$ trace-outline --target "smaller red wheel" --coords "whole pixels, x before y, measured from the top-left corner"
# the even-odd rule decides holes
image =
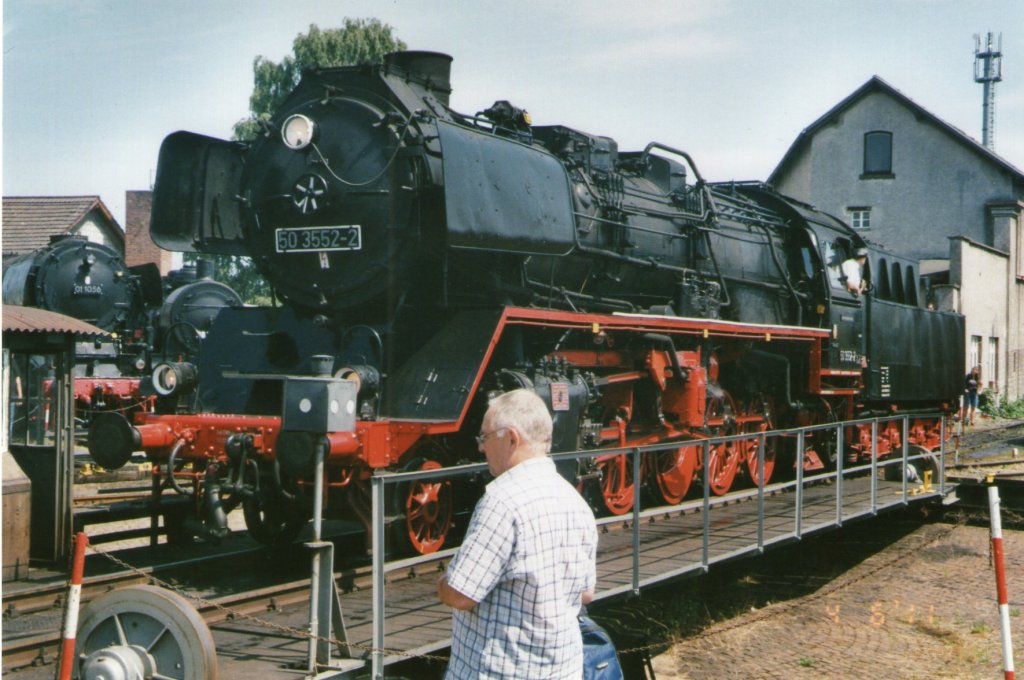
[[[633,506],[635,488],[633,480],[631,455],[623,454],[598,457],[595,461],[601,473],[601,490],[603,503],[606,509],[613,515],[622,515],[631,510]]]
[[[730,491],[735,480],[739,466],[743,458],[743,450],[737,441],[731,441],[712,445],[709,455],[709,465],[708,474],[710,490],[716,495],[724,495]],[[712,436],[720,436],[720,433],[716,433]]]
[[[672,505],[680,503],[689,491],[700,456],[701,448],[696,445],[688,445],[662,452],[655,456],[655,479],[662,498],[667,504]]]
[[[430,479],[412,482],[409,486],[405,500],[405,522],[408,538],[414,551],[424,555],[435,552],[442,547],[452,523],[453,507],[451,484],[449,480],[441,481]],[[407,468],[422,470],[440,469],[442,465],[436,461],[425,460],[421,462],[415,461]]]
[[[711,445],[709,453],[708,476],[710,490],[716,495],[724,495],[731,490],[744,455],[743,447],[735,440]],[[728,392],[722,391],[721,395],[709,397],[706,409],[709,436],[714,437],[732,435],[736,433],[735,422],[731,416],[737,412],[734,401]]]
[[[761,483],[761,476],[758,462],[759,436],[742,442],[745,453],[746,468],[752,483],[756,486]],[[766,437],[764,453],[764,484],[768,484],[772,477],[775,465],[776,453],[776,439]],[[761,426],[755,423],[749,425],[744,429],[756,433],[763,431]]]

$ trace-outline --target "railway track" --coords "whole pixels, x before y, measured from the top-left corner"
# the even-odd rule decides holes
[[[1024,446],[1024,421],[1011,421],[978,430],[968,430],[962,434],[955,432],[955,436],[959,436],[959,444],[957,452],[961,461],[961,465],[969,463],[973,459],[984,457],[985,452],[997,448],[1001,445],[1012,447],[1014,440],[1022,440],[1020,446]],[[1024,448],[1020,454],[1024,457]]]
[[[238,558],[251,560],[270,559],[264,573],[282,574],[281,561],[274,562],[269,549],[240,551],[211,558],[198,558],[140,568],[124,563],[115,552],[108,552],[91,547],[86,560],[113,559],[121,568],[117,573],[87,577],[83,583],[82,605],[116,588],[138,584],[154,584],[174,590],[190,601],[208,625],[243,619],[250,619],[307,605],[309,600],[308,556],[303,550],[286,559],[292,569],[288,574],[304,576],[277,583],[254,586],[240,581],[237,569]],[[58,650],[60,622],[67,586],[63,583],[50,583],[5,596],[5,625],[5,633],[3,643],[3,671],[52,663]],[[366,556],[360,556],[334,572],[335,580],[343,592],[372,588],[371,566]],[[390,572],[387,579],[389,583],[413,579],[435,578],[447,557],[442,557]],[[648,522],[694,510],[667,506],[644,512],[644,521]],[[628,531],[633,517],[628,515],[602,526],[609,533]],[[756,495],[740,493],[726,504],[756,502]],[[208,574],[222,570],[218,562],[230,565],[214,580]],[[12,632],[13,627],[29,632]],[[206,576],[197,583],[197,575]]]
[[[193,601],[194,606],[209,625],[244,618],[249,618],[306,606],[309,596],[307,577],[308,559],[304,551],[293,551],[297,571],[282,583],[265,584],[239,583],[237,561],[241,553],[233,555],[235,568],[222,582],[207,582],[197,585],[190,584],[187,579],[166,573],[173,566],[193,574],[210,572],[210,562],[203,560],[183,560],[180,564],[146,569],[125,569],[118,573],[87,579],[82,599],[87,601],[111,589],[135,583],[165,583]],[[11,635],[5,624],[3,652],[5,672],[15,668],[51,662],[57,649],[60,611],[64,600],[62,584],[52,585],[12,596],[5,593],[5,623],[37,616],[41,622],[49,621],[53,625],[41,625],[39,634]],[[1014,423],[982,432],[970,433],[960,448],[961,456],[980,451],[1024,434],[1024,423]],[[347,591],[372,588],[370,569],[366,557],[361,563],[350,563],[334,573],[339,585]],[[389,574],[389,582],[418,577],[429,578],[436,574],[439,567],[437,560]],[[979,461],[947,466],[948,473],[969,469],[999,469]],[[626,516],[606,526],[609,532],[630,527],[631,516]],[[693,512],[693,508],[683,509],[676,506],[659,509],[665,516]],[[755,500],[757,495],[741,494],[730,503],[743,503]],[[644,521],[657,521],[657,511],[646,511]],[[277,572],[271,568],[247,571]]]
[[[195,569],[202,565],[201,561],[189,560],[176,564],[142,568],[130,567],[114,574],[86,578],[83,584],[82,595],[83,606],[97,597],[114,589],[137,584],[159,585],[174,590],[191,601],[208,625],[240,617],[253,617],[263,613],[305,604],[309,598],[309,578],[254,588],[248,588],[222,595],[212,595],[232,587],[229,575],[215,583],[196,585],[187,584],[180,570],[187,567]],[[67,588],[64,584],[48,584],[9,596],[5,595],[3,657],[4,671],[32,665],[40,665],[52,662],[58,649],[60,621]],[[372,584],[369,564],[335,572],[335,579],[348,588],[369,588]],[[405,573],[403,579],[426,573],[421,570]],[[27,632],[11,634],[11,629],[16,625]],[[103,556],[94,551],[88,557],[98,559]],[[30,632],[44,628],[43,632]]]
[[[951,508],[958,521],[965,521],[977,525],[989,525],[988,485],[993,484],[999,487],[1001,511],[1003,526],[1009,529],[1024,529],[1024,422],[1014,421],[981,430],[969,432],[963,437],[958,451],[946,468],[947,480],[958,485],[957,492],[960,501]],[[1013,455],[1015,449],[1018,457]]]

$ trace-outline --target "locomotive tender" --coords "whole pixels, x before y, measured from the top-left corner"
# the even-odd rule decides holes
[[[212,279],[210,262],[202,262],[171,272],[162,282],[157,266],[151,263],[129,267],[115,249],[79,236],[54,236],[48,245],[13,259],[3,269],[3,299],[7,303],[49,310],[91,323],[111,334],[110,340],[76,342],[75,397],[77,416],[88,422],[92,413],[107,410],[129,411],[147,408],[156,393],[142,385],[141,375],[147,383],[154,361],[197,356],[200,342],[222,307],[242,305],[240,297],[229,287]]]
[[[328,512],[369,522],[368,478],[375,469],[427,469],[480,459],[474,440],[490,392],[525,387],[536,390],[553,410],[555,451],[679,442],[634,479],[627,454],[611,453],[572,473],[599,511],[628,512],[641,485],[671,505],[684,499],[701,464],[699,441],[708,437],[899,413],[916,414],[906,443],[899,427],[851,429],[844,451],[851,461],[894,454],[907,445],[930,450],[940,442],[938,413],[954,411],[962,377],[963,317],[925,308],[912,262],[871,247],[841,221],[755,183],[708,184],[685,152],[654,142],[641,151],[619,152],[615,140],[560,126],[533,126],[527,113],[503,101],[472,117],[450,109],[450,56],[426,51],[390,54],[383,64],[310,71],[252,143],[229,142],[185,132],[170,134],[161,149],[153,200],[152,237],[166,249],[251,256],[282,304],[271,308],[227,308],[217,317],[196,365],[178,362],[156,368],[162,397],[155,414],[108,415],[94,430],[92,454],[114,467],[138,449],[166,466],[167,484],[195,498],[211,533],[225,532],[224,511],[242,503],[249,531],[265,542],[289,537],[304,517],[315,448],[327,450]],[[782,444],[772,445],[759,466],[756,438],[711,447],[710,490],[723,495],[740,479],[756,481],[799,464],[811,469],[835,465],[835,443],[810,433],[801,462]],[[409,483],[393,508],[398,533],[415,552],[430,553],[443,545],[462,500],[451,483]],[[352,394],[348,416],[318,432],[288,426],[294,391],[306,389],[299,376],[345,378]],[[871,249],[866,275],[875,290],[862,298],[846,291],[839,264],[864,245]]]

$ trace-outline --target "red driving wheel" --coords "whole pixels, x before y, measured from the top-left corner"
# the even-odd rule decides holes
[[[730,491],[735,480],[739,466],[744,456],[742,447],[737,440],[710,445],[708,476],[710,490],[716,495],[724,495]],[[731,415],[735,412],[732,398],[726,391],[722,396],[710,399],[706,410],[708,423],[719,421],[710,427],[710,437],[735,435],[735,425]]]
[[[635,488],[633,479],[632,462],[631,456],[623,454],[598,457],[597,464],[601,472],[601,490],[604,506],[612,515],[621,515],[631,510],[633,506]]]
[[[761,483],[761,471],[758,465],[758,452],[760,437],[756,437],[743,441],[747,469],[750,479],[755,486]],[[748,422],[744,427],[744,432],[759,433],[773,429],[770,414],[770,410],[764,402],[757,400],[750,405],[749,415],[757,415],[763,418],[762,422]],[[774,469],[777,450],[777,441],[775,437],[766,438],[764,452],[764,484],[768,484],[771,479]]]
[[[655,473],[657,485],[661,496],[665,503],[672,505],[680,503],[688,492],[694,477],[698,464],[701,448],[697,445],[688,445],[662,452],[656,455],[655,459],[656,469]]]
[[[405,498],[405,525],[409,541],[414,551],[423,554],[430,554],[441,548],[451,527],[453,512],[451,481],[430,479],[410,482]],[[413,460],[405,469],[410,470],[424,470],[439,469],[443,466],[435,460]]]

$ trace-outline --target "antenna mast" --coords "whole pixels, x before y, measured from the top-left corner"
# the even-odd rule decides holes
[[[982,49],[981,35],[975,34],[975,48],[974,81],[983,84],[983,110],[982,141],[983,145],[990,150],[994,150],[995,111],[995,83],[1002,81],[1001,68],[1001,34],[997,37],[998,44],[994,46],[994,37],[992,33],[987,33],[984,49]]]

